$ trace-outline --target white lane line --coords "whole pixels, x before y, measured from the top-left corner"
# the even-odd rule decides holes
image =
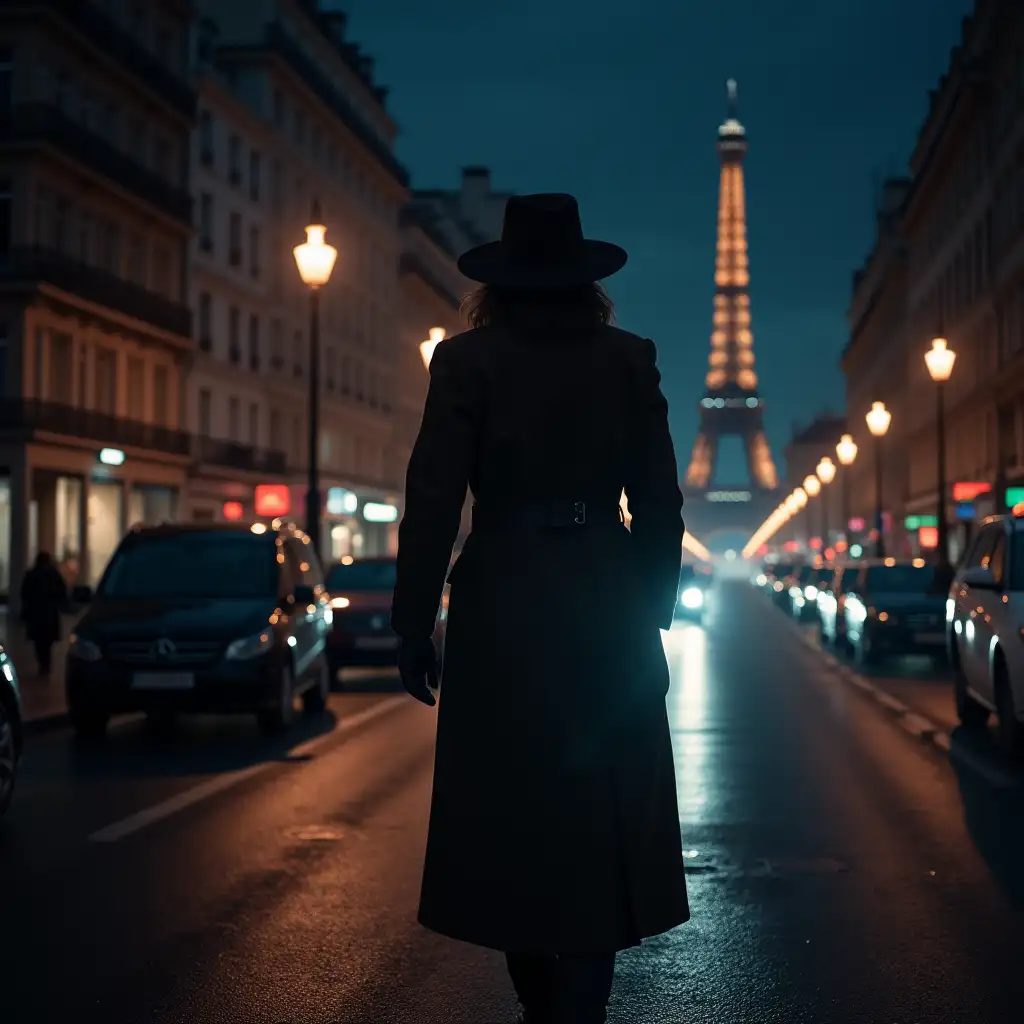
[[[280,763],[272,760],[256,764],[216,776],[150,807],[103,828],[88,837],[91,843],[113,843],[241,783]],[[408,698],[403,696],[385,699],[362,711],[342,719],[337,728],[325,735],[299,745],[288,752],[291,757],[307,756],[330,744],[338,735],[377,718],[407,702]]]
[[[912,712],[901,715],[900,724],[911,734],[920,739],[929,738],[935,733],[935,727],[932,722]]]
[[[947,733],[936,731],[931,737],[932,742],[941,749],[947,752],[951,751],[951,741],[950,737]]]
[[[872,687],[872,694],[877,702],[890,709],[901,714],[909,713],[910,709],[903,703],[883,690],[876,687]]]

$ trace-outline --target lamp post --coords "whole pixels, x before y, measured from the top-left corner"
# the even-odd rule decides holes
[[[866,416],[866,422],[870,432],[875,439],[875,500],[876,556],[880,558],[885,556],[885,547],[883,535],[883,501],[882,440],[888,430],[891,420],[891,414],[886,408],[884,403],[875,401]]]
[[[305,229],[307,241],[293,248],[293,253],[301,279],[310,290],[308,429],[308,483],[306,501],[306,531],[319,557],[321,550],[321,534],[320,525],[322,506],[319,484],[319,290],[329,282],[337,256],[337,249],[325,242],[326,227],[322,222],[319,203],[314,200],[310,224]]]
[[[843,533],[847,543],[847,551],[849,550],[850,532],[849,522],[851,513],[850,504],[850,479],[849,468],[855,460],[859,449],[850,434],[844,434],[836,446],[836,453],[840,463],[845,468],[842,477],[842,501]]]
[[[816,468],[816,474],[823,487],[831,483],[835,477],[837,470],[835,465],[829,457],[825,456],[819,462]],[[823,551],[829,548],[829,519],[827,505],[827,496],[822,494],[822,517]]]
[[[937,519],[939,564],[947,567],[949,563],[948,546],[948,526],[946,502],[946,479],[944,391],[946,382],[951,375],[957,354],[948,347],[947,340],[942,337],[937,337],[932,340],[931,348],[924,356],[928,372],[936,386],[936,432],[937,454]]]
[[[817,477],[813,475],[808,475],[803,481],[803,489],[808,498],[814,498],[821,492],[821,484]],[[813,529],[810,508],[808,504],[806,520],[808,533],[808,548],[811,549],[811,541],[813,534]]]
[[[437,346],[446,337],[446,329],[442,327],[432,327],[429,331],[429,339],[420,343],[420,351],[425,367],[429,371],[430,365],[432,357]]]

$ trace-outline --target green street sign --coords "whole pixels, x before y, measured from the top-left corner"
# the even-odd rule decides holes
[[[1024,501],[1024,487],[1009,487],[1005,493],[1005,505],[1010,508]]]
[[[912,515],[905,518],[904,523],[904,528],[908,530],[916,530],[922,527],[937,527],[938,523],[937,515]]]

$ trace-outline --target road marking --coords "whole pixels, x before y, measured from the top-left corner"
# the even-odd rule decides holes
[[[876,701],[889,709],[901,714],[909,713],[910,709],[903,703],[880,688],[873,686],[872,693]]]
[[[89,837],[89,841],[95,843],[113,843],[241,783],[280,763],[279,761],[271,760],[219,775],[99,830]],[[306,757],[328,745],[341,734],[377,718],[403,704],[407,704],[408,698],[403,696],[385,699],[357,713],[342,719],[337,728],[325,735],[298,745],[289,752],[291,757]]]
[[[907,731],[916,737],[921,739],[928,738],[935,733],[935,726],[928,720],[912,712],[909,712],[901,716],[900,723]]]
[[[931,737],[932,742],[941,749],[947,752],[951,750],[951,741],[950,737],[947,733],[936,731]]]

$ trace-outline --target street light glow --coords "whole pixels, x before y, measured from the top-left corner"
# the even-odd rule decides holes
[[[849,466],[855,461],[858,451],[858,447],[850,434],[844,434],[836,446],[836,452],[841,464],[845,466]]]
[[[867,425],[872,435],[879,438],[885,435],[889,427],[891,420],[891,414],[886,408],[884,403],[880,401],[872,402],[872,407],[865,417]]]
[[[424,341],[420,345],[420,352],[426,369],[429,371],[430,364],[435,350],[438,344],[445,339],[446,333],[446,329],[442,327],[432,327],[429,331],[429,339]]]
[[[798,509],[801,509],[807,505],[808,501],[808,495],[804,488],[799,487],[794,490],[793,495],[794,500]]]
[[[329,281],[337,258],[337,249],[325,241],[326,228],[323,224],[313,223],[305,227],[307,241],[293,248],[293,254],[301,278],[306,285],[313,289],[320,288]]]
[[[803,482],[803,488],[806,492],[807,496],[812,498],[817,496],[821,490],[821,483],[817,477],[813,475],[808,475]]]
[[[924,357],[928,371],[933,381],[939,383],[947,381],[951,375],[956,358],[956,353],[948,347],[947,339],[937,336],[932,342],[931,348]]]
[[[816,468],[816,475],[823,485],[827,485],[832,482],[837,472],[837,468],[830,458],[826,456],[821,459]]]

